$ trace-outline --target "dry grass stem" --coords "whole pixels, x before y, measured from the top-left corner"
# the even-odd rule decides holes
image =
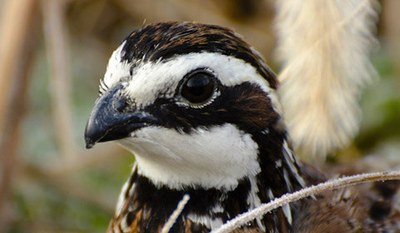
[[[168,220],[163,227],[161,231],[161,233],[168,233],[175,223],[177,219],[182,212],[188,201],[189,201],[190,197],[188,194],[185,194],[181,200],[179,202],[176,209],[174,211],[170,216]]]
[[[31,0],[10,0],[3,3],[2,22],[0,36],[1,40],[0,47],[0,149],[0,233],[7,229],[11,212],[8,207],[12,206],[9,202],[9,196],[11,192],[14,179],[14,169],[17,163],[16,154],[19,142],[19,130],[23,116],[23,108],[26,101],[26,89],[28,81],[30,64],[32,59],[33,47],[36,41],[35,31],[37,11],[37,1]]]
[[[65,1],[42,0],[42,10],[44,17],[44,34],[46,42],[48,56],[48,60],[50,65],[51,73],[49,90],[51,97],[53,112],[53,117],[55,132],[61,152],[65,159],[71,159],[75,154],[77,146],[75,145],[73,133],[72,115],[70,99],[71,76],[69,72],[68,35],[65,24],[64,13]]]
[[[388,171],[386,172],[381,172],[360,174],[352,176],[344,177],[332,180],[313,186],[308,187],[300,190],[293,193],[287,194],[275,199],[268,203],[262,205],[257,208],[240,215],[226,223],[218,229],[212,232],[215,233],[228,233],[250,221],[254,220],[255,218],[260,217],[273,210],[295,201],[321,193],[325,191],[343,188],[364,183],[371,182],[390,180],[400,180],[400,171]]]
[[[29,32],[30,23],[32,12],[36,5],[37,1],[33,0],[8,0],[3,3],[1,22],[2,24],[0,28],[1,30],[0,34],[1,38],[0,49],[0,92],[1,96],[0,101],[0,141],[2,136],[3,130],[1,130],[7,113],[7,102],[10,95],[11,89],[10,87],[14,77],[18,71],[18,66],[20,58],[23,54],[23,44],[29,36],[27,32]]]

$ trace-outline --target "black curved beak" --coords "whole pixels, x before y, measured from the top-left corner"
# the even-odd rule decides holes
[[[129,136],[131,132],[146,126],[154,124],[156,120],[151,114],[143,111],[124,111],[128,101],[122,96],[117,94],[119,89],[123,86],[117,85],[109,90],[97,99],[86,126],[85,133],[86,148],[91,148],[98,142],[103,142],[121,139]]]

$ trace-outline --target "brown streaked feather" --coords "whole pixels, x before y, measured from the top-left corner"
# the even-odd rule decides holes
[[[362,226],[359,217],[360,213],[359,202],[358,198],[351,195],[350,199],[341,199],[342,192],[328,192],[317,196],[315,201],[311,201],[303,202],[299,210],[299,214],[294,223],[294,231],[301,233],[315,233],[319,232],[330,233],[335,233],[339,228],[341,232],[360,232]]]
[[[307,199],[300,201],[300,206],[293,225],[293,232],[304,233],[317,233],[321,232],[328,233],[334,233],[339,231],[343,233],[380,233],[397,232],[400,228],[400,211],[398,190],[400,186],[400,181],[387,181],[370,184],[365,184],[337,190],[327,191],[315,197],[315,199]],[[303,165],[302,169],[309,184],[316,184],[321,182],[325,179],[319,171],[309,166]],[[363,172],[335,166],[325,166],[324,171],[331,176],[338,176],[333,174],[339,171],[343,172],[347,175]]]
[[[315,200],[310,200],[303,202],[299,210],[299,214],[295,220],[293,228],[294,232],[303,233],[336,233],[340,229],[341,233],[374,232],[394,232],[393,230],[398,229],[399,216],[399,212],[392,200],[385,200],[380,196],[373,192],[371,188],[364,188],[356,187],[354,188],[347,188],[343,190],[330,191],[317,196]],[[381,219],[372,216],[377,214],[373,208],[376,204],[385,210],[379,214]]]

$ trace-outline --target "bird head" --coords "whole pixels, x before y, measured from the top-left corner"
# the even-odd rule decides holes
[[[113,53],[109,61],[106,73],[100,84],[100,95],[95,104],[85,129],[85,138],[88,149],[99,142],[116,141],[134,153],[138,166],[139,174],[145,176],[156,185],[177,189],[188,187],[212,188],[233,190],[243,178],[257,176],[263,168],[260,162],[261,150],[281,149],[283,141],[285,131],[276,94],[277,82],[275,75],[266,65],[260,55],[234,32],[223,27],[193,23],[180,23],[170,22],[149,25],[131,33]],[[274,158],[267,161],[279,163]]]

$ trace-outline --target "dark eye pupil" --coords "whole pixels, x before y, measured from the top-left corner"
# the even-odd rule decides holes
[[[190,102],[198,104],[206,101],[212,97],[214,91],[214,87],[215,85],[211,75],[207,73],[203,72],[199,72],[194,74],[188,78],[182,86],[181,95]]]

